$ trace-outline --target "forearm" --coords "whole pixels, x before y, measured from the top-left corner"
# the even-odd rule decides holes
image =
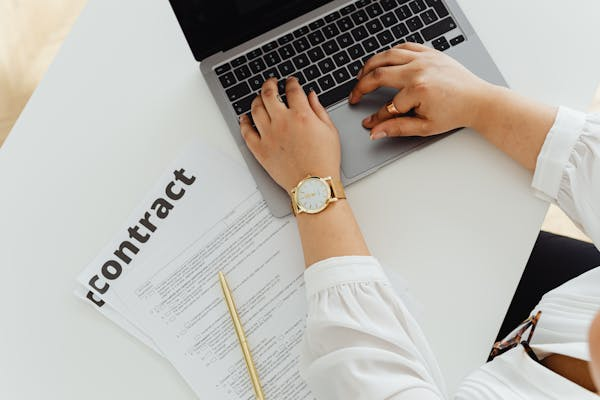
[[[304,213],[298,215],[297,220],[303,248],[306,267],[308,267],[316,262],[332,257],[356,255],[357,256],[370,255],[369,251],[347,200],[340,200],[328,206],[322,213],[309,215]]]
[[[490,85],[485,93],[476,100],[476,111],[475,116],[470,126],[497,147],[523,166],[531,171],[535,170],[537,159],[546,137],[555,120],[557,109],[531,100],[517,94],[505,88]]]

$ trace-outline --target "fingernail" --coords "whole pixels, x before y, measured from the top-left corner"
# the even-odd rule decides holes
[[[378,131],[380,132],[373,133],[370,138],[372,139],[370,140],[378,140],[384,138],[388,136],[386,132],[384,131]]]
[[[362,75],[363,71],[363,69],[361,68],[358,73],[356,79],[360,79]]]
[[[351,104],[352,102],[353,96],[351,92],[348,98],[348,100]]]
[[[247,115],[243,114],[239,116],[239,121],[242,122],[243,122],[246,117],[246,116]]]

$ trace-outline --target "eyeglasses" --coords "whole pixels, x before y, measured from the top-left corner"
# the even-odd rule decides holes
[[[535,330],[535,328],[543,312],[539,311],[536,314],[531,316],[519,325],[517,332],[512,338],[499,341],[494,344],[487,361],[488,363],[496,357],[512,349],[520,344],[524,347],[529,356],[537,362],[539,362],[539,360],[529,345]],[[530,328],[530,331],[526,340],[522,340],[523,337]]]

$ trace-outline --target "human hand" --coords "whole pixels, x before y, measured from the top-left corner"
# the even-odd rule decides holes
[[[392,101],[397,110],[403,115],[414,109],[414,115],[398,116],[390,114],[384,105],[378,112],[363,120],[363,126],[371,130],[371,138],[375,140],[388,136],[429,136],[446,132],[459,127],[475,127],[481,101],[491,92],[492,85],[480,79],[452,58],[441,52],[416,43],[405,43],[371,57],[359,73],[359,81],[351,93],[349,100],[352,105],[359,102],[362,96],[380,87],[392,87],[400,90]]]
[[[338,133],[327,112],[318,100],[316,93],[310,92],[308,98],[296,78],[291,77],[286,80],[286,96],[289,107],[283,103],[278,95],[277,79],[273,78],[267,80],[263,85],[259,96],[254,99],[251,106],[251,113],[257,129],[253,128],[247,115],[240,117],[241,132],[249,149],[274,180],[288,192],[309,174],[322,177],[331,176],[339,180],[341,159],[341,151]]]

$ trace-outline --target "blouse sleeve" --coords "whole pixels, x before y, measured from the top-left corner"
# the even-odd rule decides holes
[[[539,197],[555,202],[593,241],[596,247],[600,248],[600,114],[587,114],[560,107],[555,122],[548,135],[539,155],[532,185],[537,191]]]
[[[420,328],[393,289],[377,260],[371,257],[338,257],[319,262],[307,269],[305,279],[308,304],[308,316],[300,363],[300,371],[317,399],[411,399],[438,400],[444,398],[443,380],[437,364]]]

